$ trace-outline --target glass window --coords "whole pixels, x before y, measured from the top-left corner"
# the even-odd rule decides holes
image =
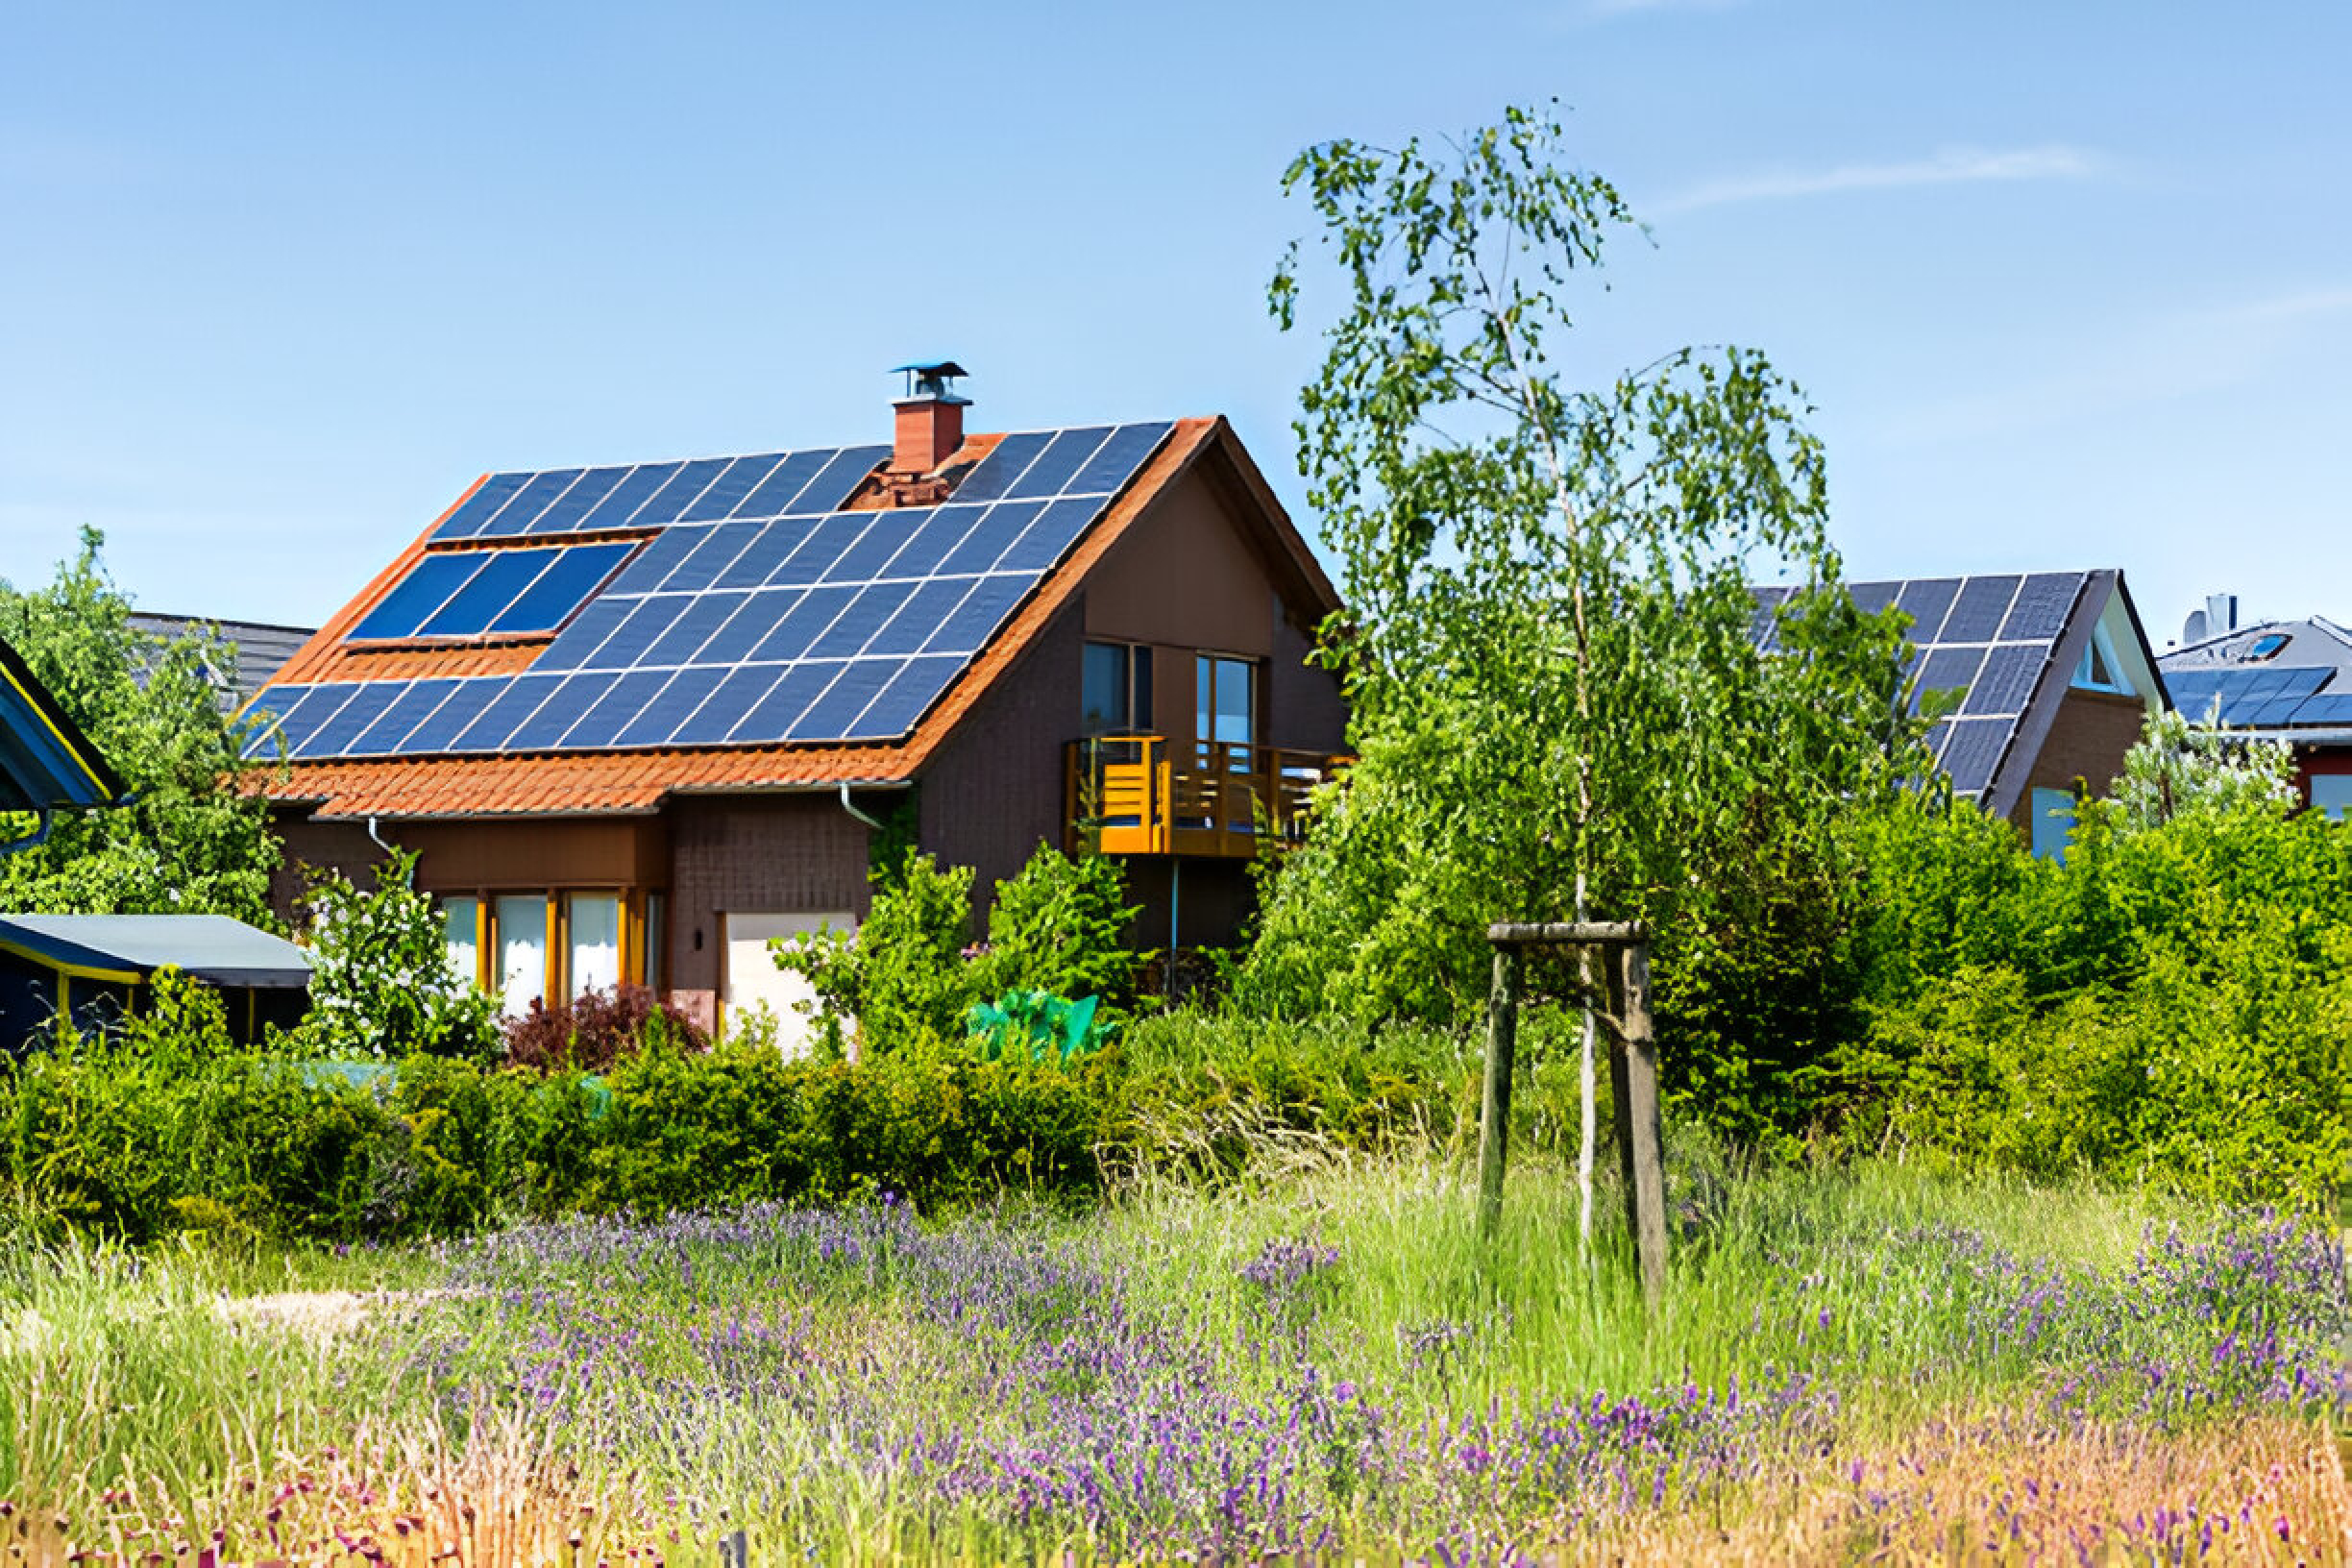
[[[2092,643],[2085,649],[2074,674],[2072,684],[2075,688],[2125,695],[2134,695],[2130,686],[2119,674],[2119,666],[2105,626],[2095,626]]]
[[[2352,774],[2315,774],[2310,781],[2311,805],[2324,813],[2331,821],[2341,821],[2352,807]]]
[[[642,950],[642,982],[658,990],[665,983],[666,940],[665,900],[662,894],[650,893],[646,895],[644,924],[641,935]]]
[[[2038,788],[2031,791],[2031,845],[2034,856],[2063,863],[2074,818],[2075,797],[2070,790]]]
[[[1084,728],[1088,735],[1096,735],[1124,731],[1134,726],[1130,681],[1133,650],[1125,645],[1090,642],[1085,645],[1083,674]]]
[[[547,904],[544,897],[535,895],[501,896],[494,903],[500,992],[507,1014],[518,1015],[527,1012],[531,1001],[544,995],[547,989]]]
[[[1255,667],[1251,661],[1205,654],[1199,656],[1196,674],[1196,737],[1204,747],[1248,747],[1254,744]],[[1246,749],[1232,759],[1234,766],[1248,766]]]
[[[446,897],[442,903],[447,958],[452,972],[465,984],[476,985],[480,983],[478,942],[479,900],[470,894]]]
[[[570,991],[575,996],[592,990],[612,990],[621,979],[620,961],[621,918],[619,897],[613,894],[573,894],[568,900],[568,974]]]

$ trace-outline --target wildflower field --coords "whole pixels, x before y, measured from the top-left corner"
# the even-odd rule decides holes
[[[1612,1238],[1580,1258],[1572,1188],[1541,1166],[1519,1175],[1498,1241],[1479,1243],[1464,1172],[1433,1159],[1294,1172],[1219,1193],[1172,1188],[1081,1214],[1011,1206],[933,1221],[886,1195],[847,1206],[536,1224],[438,1247],[242,1259],[187,1243],[147,1252],[16,1247],[0,1266],[0,1530],[15,1560],[520,1562],[937,1560],[2335,1562],[2352,1552],[2343,1456],[2352,1402],[2343,1250],[2336,1232],[2293,1219],[2092,1189],[1937,1181],[1888,1165],[1707,1183],[1688,1196],[1670,1301],[1650,1318]]]

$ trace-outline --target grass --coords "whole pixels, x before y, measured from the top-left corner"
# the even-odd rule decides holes
[[[1457,1162],[1295,1162],[1282,1176],[1204,1188],[1147,1185],[1085,1216],[1019,1207],[934,1225],[885,1207],[522,1228],[474,1244],[349,1257],[72,1246],[0,1262],[0,1491],[21,1538],[199,1546],[216,1529],[233,1555],[333,1556],[337,1531],[396,1555],[473,1537],[476,1562],[586,1560],[639,1545],[696,1561],[737,1528],[765,1553],[934,1557],[1368,1555],[1373,1557],[1624,1556],[1636,1560],[1942,1560],[1956,1540],[1991,1562],[2094,1542],[2114,1560],[2194,1560],[2215,1519],[2231,1560],[2340,1560],[2352,1546],[2337,1432],[2352,1411],[2341,1250],[2300,1230],[2144,1192],[1945,1178],[1884,1163],[1806,1173],[1685,1170],[1670,1301],[1649,1315],[1611,1224],[1583,1255],[1572,1183],[1543,1160],[1516,1169],[1500,1236],[1476,1237],[1469,1172]],[[273,1295],[385,1289],[362,1321],[287,1313]]]

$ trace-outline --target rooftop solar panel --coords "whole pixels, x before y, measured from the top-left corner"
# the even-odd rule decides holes
[[[1954,722],[1942,756],[1942,768],[1951,782],[1955,795],[1979,796],[1988,788],[2015,726],[2014,719],[1962,719]]]
[[[1937,641],[1940,629],[1959,588],[1959,579],[1916,579],[1904,582],[1897,599],[1898,607],[1912,618],[1912,625],[1907,635],[1918,645],[1931,645]]]
[[[470,539],[494,548],[429,551],[353,633],[367,640],[552,636],[525,674],[282,689],[284,741],[299,756],[469,754],[498,751],[892,739],[907,732],[1167,437],[1173,426],[1156,423],[1007,435],[964,477],[950,502],[935,507],[838,511],[889,453],[882,446],[492,476],[434,531],[433,544]],[[612,529],[645,537],[572,544],[568,536]]]
[[[1940,643],[1979,643],[1996,641],[2021,580],[2014,576],[1966,578],[1936,640]]]
[[[2059,635],[2086,579],[2084,574],[2043,574],[2026,576],[2020,586],[1999,634],[2002,641],[2048,641]]]

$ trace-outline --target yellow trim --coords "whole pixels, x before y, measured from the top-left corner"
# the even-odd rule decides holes
[[[145,977],[137,972],[110,969],[64,962],[33,948],[0,938],[0,952],[6,952],[56,970],[61,974],[88,980],[137,985],[145,983]]]
[[[67,754],[81,767],[94,789],[102,796],[107,794],[105,783],[100,773],[49,717],[43,701],[4,667],[0,667],[0,676],[5,676]]]

